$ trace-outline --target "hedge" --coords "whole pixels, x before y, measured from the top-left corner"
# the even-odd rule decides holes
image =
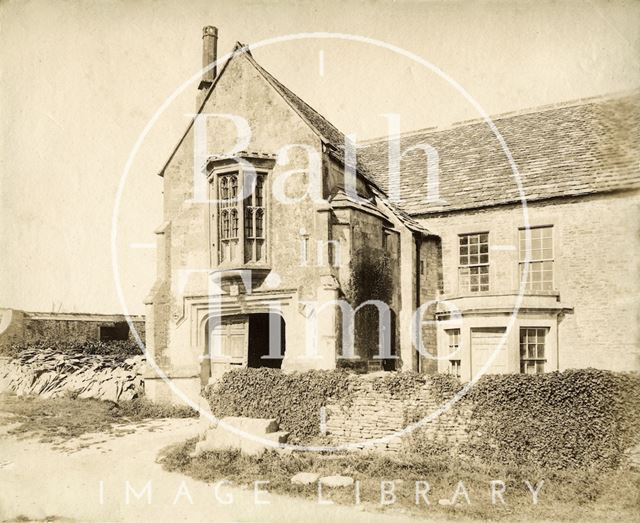
[[[260,368],[261,369],[243,368],[232,370],[224,374],[220,381],[204,390],[214,415],[221,417],[228,416],[239,416],[265,418],[276,418],[282,430],[291,432],[290,442],[306,441],[311,437],[319,435],[320,419],[320,408],[326,405],[328,400],[340,400],[349,396],[348,373],[342,370],[326,371],[320,370],[286,373],[276,369]]]
[[[487,463],[560,469],[618,466],[626,450],[640,441],[640,375],[591,369],[585,369],[534,375],[509,374],[483,376],[454,410],[455,419],[466,426],[469,438],[452,453]],[[309,440],[319,435],[319,411],[330,401],[348,404],[351,392],[349,373],[340,370],[284,373],[275,369],[236,369],[224,374],[221,380],[204,391],[216,416],[270,417],[277,419],[282,429],[291,432],[290,441],[296,443]],[[460,384],[448,375],[421,376],[414,373],[390,373],[375,382],[375,388],[389,392],[392,396],[410,401],[428,379],[439,400],[443,401],[459,390]],[[438,446],[414,436],[406,439],[407,451],[417,453],[437,451]]]
[[[471,405],[470,436],[465,452],[489,463],[535,466],[554,469],[600,467],[614,467],[619,465],[625,450],[640,442],[640,375],[591,369],[584,369],[535,375],[512,374],[484,376],[471,390],[466,400]]]
[[[373,388],[382,392],[387,392],[394,398],[407,400],[416,395],[421,393],[421,389],[428,383],[430,389],[435,395],[437,402],[443,402],[451,398],[460,388],[460,381],[452,375],[448,374],[421,374],[411,371],[407,372],[389,372],[373,382]]]

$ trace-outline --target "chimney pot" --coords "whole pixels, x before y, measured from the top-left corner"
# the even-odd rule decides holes
[[[216,77],[217,69],[216,65],[207,70],[203,70],[211,64],[216,62],[217,58],[217,47],[218,29],[213,26],[205,26],[203,29],[202,63],[203,69],[202,78],[198,88],[201,90],[209,88],[213,83]]]

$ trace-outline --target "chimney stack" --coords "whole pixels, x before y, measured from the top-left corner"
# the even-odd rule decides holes
[[[216,27],[212,26],[205,26],[203,29],[203,34],[202,61],[203,69],[213,63],[217,60],[217,47],[218,31]],[[217,66],[215,66],[203,72],[202,77],[198,89],[205,90],[209,88],[215,79]]]

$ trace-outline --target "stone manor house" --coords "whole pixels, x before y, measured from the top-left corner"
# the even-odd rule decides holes
[[[197,113],[159,173],[164,177],[164,223],[157,229],[157,280],[147,300],[146,333],[148,351],[165,374],[182,390],[197,396],[200,386],[233,366],[279,367],[285,370],[352,368],[360,372],[387,370],[452,373],[467,381],[482,371],[537,373],[580,367],[640,371],[638,315],[639,278],[640,92],[608,98],[587,100],[492,118],[519,169],[526,210],[510,164],[495,135],[484,121],[463,122],[446,129],[423,130],[359,144],[355,157],[341,132],[256,62],[249,49],[238,43],[229,61],[204,71],[197,95]],[[216,62],[217,29],[206,26],[203,36],[203,66]],[[147,394],[158,399],[168,398],[168,389],[152,370],[146,380]],[[386,317],[371,303],[357,310],[350,329],[348,305],[357,307],[370,299],[389,305]],[[397,165],[397,178],[389,177],[390,165]],[[428,174],[435,164],[437,177]]]

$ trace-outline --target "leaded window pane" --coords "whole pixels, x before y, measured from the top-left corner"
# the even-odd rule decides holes
[[[239,225],[238,222],[238,213],[236,209],[231,210],[231,238],[238,238]]]
[[[245,238],[254,238],[253,223],[253,208],[249,207],[245,209]]]
[[[238,194],[238,179],[237,175],[232,175],[234,176],[231,176],[230,199],[236,199]]]
[[[258,176],[256,183],[255,194],[255,204],[258,208],[259,207],[263,206],[263,194],[264,180],[264,176]]]
[[[222,239],[226,239],[229,238],[230,228],[230,226],[229,211],[225,210],[221,212],[222,220],[222,236],[221,234]]]
[[[263,230],[264,209],[260,208],[256,211],[255,221],[256,225],[256,237],[259,238],[263,238],[264,231]]]

